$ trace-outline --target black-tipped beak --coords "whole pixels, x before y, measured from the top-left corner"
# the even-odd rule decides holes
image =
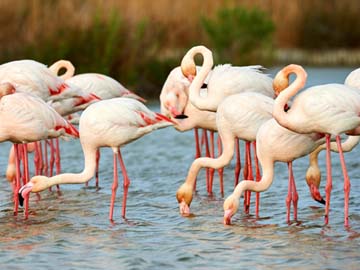
[[[21,192],[18,193],[18,197],[19,205],[22,206],[23,206],[24,201],[24,197],[22,196]]]
[[[321,204],[325,205],[326,203],[324,199],[322,198],[319,200],[315,200]]]
[[[178,119],[184,119],[188,118],[188,116],[183,114],[179,114],[181,115],[177,115],[173,118]]]

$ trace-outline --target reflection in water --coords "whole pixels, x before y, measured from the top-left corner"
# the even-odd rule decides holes
[[[324,227],[324,207],[311,199],[304,177],[308,162],[306,158],[295,161],[293,166],[299,194],[299,204],[298,221],[286,222],[285,198],[287,193],[287,169],[285,164],[277,164],[273,186],[261,195],[260,218],[253,216],[254,204],[252,203],[249,215],[244,214],[241,209],[234,217],[232,226],[223,226],[222,221],[223,213],[222,204],[224,199],[220,195],[218,181],[214,180],[214,196],[207,196],[205,189],[205,169],[198,177],[197,192],[191,205],[193,213],[190,217],[180,217],[175,196],[178,186],[183,182],[194,155],[193,151],[192,132],[178,133],[170,127],[152,133],[124,147],[123,154],[131,181],[129,191],[126,220],[121,218],[122,186],[119,182],[118,197],[114,208],[114,223],[108,222],[108,212],[111,194],[112,174],[112,153],[110,149],[103,149],[100,167],[100,189],[94,189],[94,179],[86,189],[83,185],[61,185],[61,193],[45,191],[41,193],[41,201],[33,194],[30,201],[30,218],[24,221],[22,209],[15,218],[12,211],[11,189],[3,174],[10,144],[1,144],[0,167],[1,188],[0,193],[0,262],[3,269],[24,269],[31,264],[31,268],[48,269],[55,265],[62,265],[64,269],[181,269],[189,268],[200,269],[275,269],[344,269],[358,269],[360,258],[358,250],[360,230],[360,188],[358,158],[360,151],[358,147],[351,153],[345,154],[351,181],[349,228],[343,227],[343,179],[337,155],[333,153],[333,188],[331,201],[330,224]],[[78,141],[62,142],[63,172],[80,172],[83,166],[82,152]],[[316,69],[309,69],[310,84],[337,78],[339,83],[346,75],[348,70],[327,70],[316,73]],[[234,163],[224,170],[225,178],[225,197],[230,194],[233,185]],[[319,158],[323,176],[321,191],[324,195],[325,177],[325,156],[322,152]],[[153,104],[152,110],[158,110],[158,104]]]

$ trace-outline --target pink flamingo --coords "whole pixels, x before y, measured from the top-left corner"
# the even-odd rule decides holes
[[[113,221],[113,211],[116,193],[118,185],[117,158],[118,157],[124,180],[123,182],[124,190],[122,210],[122,216],[125,217],[127,193],[130,182],[121,156],[120,147],[137,139],[150,132],[159,128],[163,128],[173,124],[171,120],[160,114],[150,111],[147,107],[137,100],[128,98],[115,98],[97,102],[88,107],[82,114],[79,126],[80,136],[80,140],[84,154],[85,162],[84,170],[80,173],[68,173],[57,175],[52,177],[40,176],[34,176],[20,191],[21,197],[27,197],[30,192],[39,192],[56,184],[81,183],[85,183],[94,176],[96,165],[96,152],[101,147],[111,147],[113,152],[114,178],[112,188],[112,192],[109,219]]]
[[[45,65],[31,60],[22,60],[20,61],[14,61],[0,66],[0,78],[3,74],[2,71],[10,77],[4,80],[15,82],[18,86],[17,91],[24,91],[29,92],[45,99],[46,100],[51,99],[47,102],[62,116],[66,116],[70,114],[86,108],[92,102],[100,100],[97,96],[92,93],[88,93],[84,92],[79,88],[75,86],[69,88],[71,93],[70,96],[65,95],[61,92],[59,95],[55,94],[56,97],[54,101],[51,96],[47,96],[48,92],[48,88],[38,88],[40,87],[44,87],[44,84],[48,83],[48,85],[56,84],[60,84],[62,80],[59,80],[48,71],[57,69],[59,65],[66,67],[66,73],[61,77],[64,79],[70,78],[74,73],[74,68],[70,61],[60,60],[47,69]],[[56,161],[57,173],[60,173],[60,151],[58,137],[55,142],[47,142],[52,145],[51,151],[50,170],[50,175],[52,175],[53,162]],[[27,147],[28,152],[36,151],[34,163],[35,161],[38,172],[36,173],[41,173],[39,168],[48,166],[41,164],[43,159],[40,142],[29,143]],[[16,172],[15,163],[14,147],[11,147],[9,155],[9,161],[6,174],[8,180],[11,182],[15,179]],[[10,69],[7,70],[3,70],[4,66]],[[64,84],[59,88],[65,88]],[[33,69],[34,73],[30,73]]]
[[[270,97],[274,97],[274,92],[272,86],[272,79],[261,72],[261,66],[254,66],[234,67],[228,64],[215,66],[213,70],[213,61],[212,52],[204,46],[194,46],[184,56],[181,63],[181,68],[184,75],[191,83],[189,90],[189,98],[191,103],[196,107],[201,110],[211,111],[216,112],[219,105],[225,97],[244,92],[256,92]],[[238,140],[236,140],[236,153],[235,184],[237,184],[241,167],[240,162],[240,153]],[[197,54],[201,54],[203,58],[203,62],[199,72],[196,67],[194,59]],[[245,157],[250,156],[250,145],[248,144],[245,151]],[[246,158],[245,163],[244,177],[247,178],[247,173],[246,169],[248,166]],[[207,89],[202,88],[205,82],[207,85]]]
[[[180,67],[175,67],[169,74],[162,88],[160,95],[160,105],[162,114],[163,114],[174,120],[174,128],[179,131],[182,132],[194,129],[195,147],[195,158],[201,157],[201,147],[199,139],[198,129],[203,129],[203,139],[205,140],[206,156],[210,156],[214,157],[215,153],[214,146],[214,134],[217,130],[215,122],[215,113],[199,110],[191,104],[188,98],[188,90],[191,82],[183,75]],[[209,193],[212,193],[212,186],[214,169],[207,171],[207,189]],[[223,193],[223,174],[222,169],[219,171],[221,195]],[[210,150],[208,144],[208,143],[207,130],[210,130]]]
[[[213,61],[212,52],[204,46],[195,46],[188,51],[183,58],[181,64],[181,68],[184,75],[186,77],[192,82],[189,89],[189,100],[200,110],[216,111],[218,106],[225,97],[228,96],[244,92],[256,92],[270,97],[274,97],[274,94],[272,86],[272,79],[268,76],[260,72],[261,66],[252,66],[234,67],[228,64],[223,65],[219,65],[212,69],[213,65]],[[195,65],[194,58],[197,54],[201,54],[203,58],[203,63],[199,72],[198,73]],[[202,94],[200,90],[206,79],[208,80],[206,93]]]
[[[343,154],[340,135],[343,133],[350,135],[360,135],[360,93],[359,89],[354,88],[340,84],[328,84],[311,87],[296,96],[290,109],[286,113],[283,107],[299,90],[303,88],[306,81],[307,74],[301,66],[295,65],[290,65],[279,71],[274,80],[274,88],[280,93],[275,102],[273,116],[282,126],[299,133],[307,133],[316,132],[326,134],[327,150],[326,158],[327,170],[325,222],[327,224],[328,220],[330,201],[330,197],[332,186],[330,149],[330,136],[332,135],[336,137],[342,170],[344,177],[344,191],[345,195],[344,202],[344,225],[348,227],[348,205],[349,199],[350,183]],[[288,78],[291,73],[295,73],[297,77],[293,83],[289,85]]]
[[[19,154],[20,152],[24,153],[25,180],[24,183],[28,181],[27,153],[26,148],[20,150],[18,144],[24,144],[50,138],[54,138],[64,136],[78,137],[78,131],[64,119],[52,108],[41,99],[33,95],[26,93],[18,93],[14,93],[2,96],[0,100],[0,142],[5,141],[10,141],[14,143],[15,149],[17,174],[16,175],[16,184],[14,192],[14,200],[15,204],[14,209],[14,213],[17,214],[18,204],[18,191],[20,188],[20,179]],[[25,212],[25,217],[27,218],[28,212],[26,203]]]
[[[46,101],[53,100],[57,100],[72,97],[77,97],[81,91],[78,87],[67,85],[64,80],[52,73],[44,64],[31,60],[19,60],[17,61],[13,61],[0,65],[0,82],[7,82],[12,84],[16,88],[17,92],[26,92],[31,93],[41,98]]]
[[[235,146],[235,139],[241,139],[250,142],[255,142],[257,132],[261,124],[272,118],[273,102],[275,101],[271,98],[255,92],[244,92],[244,93],[233,95],[224,99],[222,103],[218,107],[216,114],[216,123],[223,146],[223,152],[217,159],[211,158],[197,158],[192,164],[184,184],[178,190],[176,196],[179,203],[180,213],[187,215],[190,213],[189,207],[192,200],[193,186],[195,182],[197,174],[202,167],[211,167],[216,169],[221,168],[229,164],[233,157]],[[260,170],[256,165],[256,178],[260,180]],[[259,203],[259,198],[257,195],[256,206],[256,215],[258,215]],[[250,197],[247,198],[245,207],[248,208],[250,201]],[[253,178],[251,169],[249,169],[249,177]]]
[[[59,60],[48,68],[57,76],[61,69],[65,69],[66,70],[64,74],[59,76],[62,78],[69,84],[77,87],[89,94],[94,94],[101,99],[108,99],[118,97],[124,97],[133,98],[142,102],[146,102],[146,100],[133,92],[127,89],[121,84],[116,80],[106,75],[97,73],[86,73],[74,75],[75,71],[74,67],[70,61],[63,60]]]
[[[292,201],[294,208],[294,219],[297,220],[297,206],[298,196],[292,171],[292,162],[296,159],[304,156],[314,151],[319,147],[323,147],[326,140],[324,133],[316,133],[300,134],[289,130],[279,125],[273,117],[260,127],[256,136],[257,147],[256,149],[258,158],[262,168],[262,177],[259,182],[244,180],[237,185],[233,192],[224,202],[224,224],[230,224],[232,216],[236,213],[239,206],[239,200],[243,192],[247,190],[262,192],[266,190],[271,186],[274,176],[274,164],[278,161],[288,163],[289,171],[289,185],[288,194],[286,199],[287,211],[287,222],[290,222],[290,206]],[[335,140],[334,136],[331,140]]]

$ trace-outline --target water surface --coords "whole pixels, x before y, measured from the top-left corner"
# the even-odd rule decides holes
[[[1,143],[0,168],[1,185],[0,194],[0,269],[51,269],[58,267],[65,269],[248,269],[335,269],[359,269],[360,217],[359,159],[360,151],[358,147],[345,155],[351,181],[349,228],[343,227],[343,179],[337,154],[332,154],[333,166],[333,188],[331,201],[330,224],[324,227],[324,207],[311,199],[304,178],[308,160],[304,158],[295,161],[293,166],[299,195],[298,221],[287,225],[285,202],[287,191],[287,165],[277,163],[274,183],[270,189],[261,195],[260,218],[256,219],[253,215],[253,201],[249,215],[244,214],[241,208],[234,218],[232,226],[223,226],[222,221],[222,206],[224,198],[220,197],[217,173],[214,182],[214,196],[208,196],[205,189],[205,174],[203,169],[198,178],[197,192],[192,203],[193,217],[185,218],[180,216],[175,196],[176,190],[184,180],[194,156],[193,132],[178,133],[172,127],[156,131],[122,148],[122,152],[131,182],[129,190],[126,221],[121,218],[122,189],[120,184],[114,215],[115,223],[110,223],[108,218],[112,179],[112,153],[110,149],[102,149],[100,169],[100,190],[95,189],[93,179],[87,188],[82,185],[61,185],[61,193],[47,191],[41,192],[41,201],[33,194],[30,201],[30,218],[24,221],[22,210],[16,218],[12,214],[11,189],[4,176],[10,143]],[[63,160],[62,165],[63,172],[80,172],[84,164],[79,141],[61,142]],[[309,68],[309,85],[331,82],[342,82],[351,69],[335,69]],[[231,193],[233,185],[234,162],[225,169],[225,197]],[[320,159],[324,179],[325,157],[322,152]],[[159,104],[155,101],[148,106],[158,112]],[[324,180],[320,189],[324,196]],[[269,73],[273,74],[279,69],[272,69]]]

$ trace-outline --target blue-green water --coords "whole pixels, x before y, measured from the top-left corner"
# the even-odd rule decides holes
[[[103,148],[100,166],[100,190],[95,190],[93,179],[88,189],[81,185],[61,185],[61,193],[47,191],[41,192],[41,201],[33,194],[30,201],[30,218],[24,221],[22,210],[16,218],[12,214],[11,189],[4,176],[10,143],[0,144],[0,167],[0,261],[1,269],[94,269],[290,269],[359,269],[360,257],[359,249],[360,239],[360,189],[359,146],[345,155],[351,181],[350,208],[350,228],[343,227],[343,179],[337,154],[333,153],[333,185],[329,226],[324,226],[324,207],[311,199],[304,178],[308,162],[307,158],[298,159],[293,165],[299,196],[298,222],[286,223],[287,165],[277,163],[274,183],[269,190],[261,194],[260,219],[244,214],[241,208],[234,218],[232,226],[223,226],[222,221],[222,206],[224,198],[220,197],[217,173],[214,182],[214,196],[208,196],[205,187],[205,174],[203,169],[198,179],[197,193],[191,206],[194,216],[187,218],[179,216],[175,194],[177,189],[184,180],[194,156],[193,132],[179,133],[171,127],[153,132],[121,149],[131,182],[129,190],[126,221],[121,217],[122,188],[119,184],[113,224],[108,219],[112,179],[112,150]],[[62,172],[80,172],[84,163],[79,142],[75,141],[62,142]],[[330,82],[342,82],[351,69],[327,69],[309,68],[309,85]],[[225,196],[230,195],[233,185],[234,163],[225,168]],[[148,105],[152,110],[159,111],[159,103],[154,102]],[[320,159],[324,179],[325,158],[322,152]],[[324,182],[320,190],[324,196]],[[254,208],[252,203],[251,214]]]

